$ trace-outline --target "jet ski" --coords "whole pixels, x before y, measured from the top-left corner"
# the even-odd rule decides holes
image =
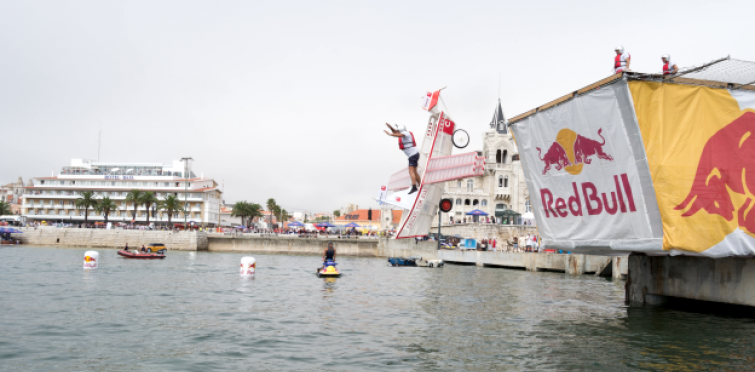
[[[327,260],[324,264],[322,268],[317,268],[316,272],[318,277],[338,277],[341,275],[336,266],[338,264],[331,260]]]

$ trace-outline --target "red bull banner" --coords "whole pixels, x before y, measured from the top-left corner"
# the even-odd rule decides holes
[[[716,89],[710,87],[637,81],[629,84],[639,127],[663,224],[663,250],[672,254],[690,254],[716,257],[750,255],[755,254],[755,167],[755,91]]]
[[[530,199],[544,247],[583,253],[611,255],[639,251],[647,252],[662,251],[663,230],[650,171],[633,107],[633,101],[626,81],[620,81],[574,98],[559,105],[529,116],[511,126],[519,149]]]

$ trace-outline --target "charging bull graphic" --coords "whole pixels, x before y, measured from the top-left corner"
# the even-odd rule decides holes
[[[735,207],[732,193],[743,195],[745,199],[744,204],[738,209],[738,225],[751,233],[755,233],[755,213],[751,212],[754,197],[752,193],[755,189],[755,113],[747,112],[715,133],[705,144],[697,168],[696,174],[690,191],[685,199],[674,210],[687,210],[681,216],[689,217],[701,210],[718,215],[730,222],[734,217]]]
[[[581,173],[583,165],[592,163],[591,156],[596,155],[600,159],[611,161],[614,159],[603,151],[603,147],[606,143],[605,139],[602,135],[602,127],[598,131],[598,136],[603,140],[600,142],[580,135],[568,128],[565,128],[560,130],[555,141],[551,145],[543,158],[540,147],[536,147],[541,161],[545,162],[545,167],[542,174],[545,176],[553,165],[559,171],[564,169],[571,174],[576,175]]]

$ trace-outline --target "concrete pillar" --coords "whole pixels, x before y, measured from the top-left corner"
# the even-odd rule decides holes
[[[743,257],[731,257],[718,259],[684,256],[647,256],[633,253],[629,256],[628,271],[628,279],[626,287],[626,301],[637,303],[661,303],[674,297],[681,298],[750,306],[755,306],[755,258]]]
[[[568,254],[566,258],[565,272],[566,274],[579,275],[584,274],[585,266],[585,262],[586,256],[579,254]]]

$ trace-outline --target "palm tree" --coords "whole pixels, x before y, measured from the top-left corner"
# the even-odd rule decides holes
[[[266,203],[266,208],[267,206],[268,211],[270,211],[270,224],[272,227],[272,219],[275,209],[277,205],[275,199],[273,198],[269,198]]]
[[[171,195],[167,195],[162,201],[158,202],[157,206],[158,210],[163,210],[167,213],[168,217],[168,224],[171,224],[173,214],[177,214],[179,212],[184,211],[184,205],[177,196]]]
[[[263,209],[262,206],[256,203],[248,203],[247,218],[248,216],[247,223],[250,225],[254,218],[261,217],[262,215],[261,210]],[[247,227],[249,227],[248,224]]]
[[[234,217],[241,217],[241,225],[249,227],[245,223],[245,219],[249,214],[249,209],[250,203],[245,201],[241,201],[234,204],[232,209],[231,216]]]
[[[334,218],[336,218],[340,217],[340,210],[334,210],[333,213]]]
[[[158,204],[160,201],[158,200],[153,192],[144,192],[141,196],[140,201],[139,199],[140,204],[144,205],[146,209],[146,217],[147,215],[146,222],[148,226],[149,224],[150,210],[150,206]]]
[[[104,215],[105,224],[109,223],[108,222],[109,213],[113,210],[117,209],[115,202],[108,197],[104,197],[99,201],[95,207],[96,213],[103,213]]]
[[[0,215],[9,215],[13,214],[12,209],[10,203],[9,203],[5,201],[0,201]]]
[[[88,221],[88,208],[96,208],[98,201],[94,196],[94,192],[88,191],[82,192],[82,197],[76,199],[75,203],[76,209],[85,209],[85,223],[89,222]]]
[[[140,205],[143,192],[137,189],[132,189],[127,195],[125,199],[126,204],[127,203],[131,202],[134,206],[134,212],[133,210],[132,220],[136,221],[136,217],[138,205]]]

